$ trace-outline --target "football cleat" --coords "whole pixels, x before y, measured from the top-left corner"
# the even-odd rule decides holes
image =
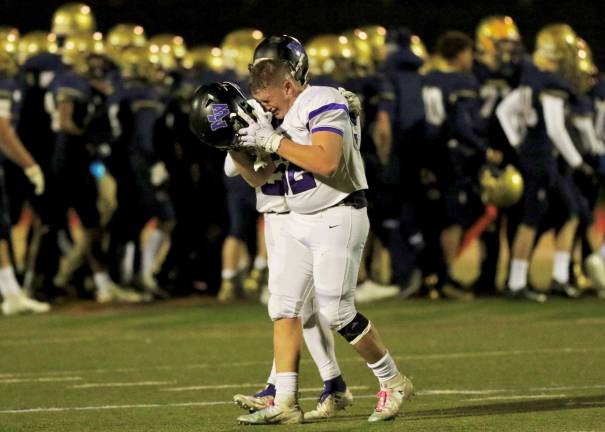
[[[151,296],[142,294],[135,291],[123,289],[114,283],[110,283],[106,289],[102,290],[97,290],[96,295],[96,301],[99,303],[109,303],[113,302],[124,303],[139,303],[149,301]]]
[[[466,289],[460,284],[450,278],[448,279],[441,289],[441,292],[445,298],[456,300],[465,301],[471,301],[475,299],[474,293]]]
[[[515,300],[525,300],[534,302],[539,303],[545,303],[548,298],[546,294],[538,292],[527,286],[519,290],[507,290],[505,295],[508,299]]]
[[[353,400],[353,396],[347,387],[344,392],[334,391],[330,392],[326,387],[320,396],[315,410],[304,413],[304,420],[312,420],[333,417],[337,411],[343,410],[348,406],[352,405]]]
[[[223,279],[217,297],[218,301],[222,303],[226,303],[234,301],[236,298],[236,284],[234,279]]]
[[[253,268],[248,277],[244,280],[243,284],[243,288],[245,296],[250,298],[257,297],[261,293],[261,289],[263,285],[267,280],[267,269],[259,269]]]
[[[155,278],[151,275],[143,275],[140,280],[141,286],[146,293],[155,298],[164,299],[169,298],[170,294],[161,288],[159,286]]]
[[[550,286],[550,290],[549,291],[551,295],[556,295],[568,298],[578,298],[582,295],[578,288],[568,283],[561,283],[555,280],[553,280]]]
[[[368,421],[373,422],[392,420],[397,416],[401,408],[403,401],[409,399],[414,393],[414,387],[412,381],[399,373],[397,376],[381,384],[381,390],[377,393],[378,401],[373,413],[369,416]]]
[[[605,263],[602,257],[598,253],[593,253],[588,256],[584,261],[584,263],[587,273],[595,288],[600,292],[605,290]]]
[[[291,401],[277,405],[271,405],[265,408],[250,414],[239,416],[237,420],[241,424],[251,425],[270,424],[295,424],[302,423],[304,418],[303,413],[296,399],[293,396]]]
[[[275,386],[272,384],[267,384],[267,386],[262,390],[251,396],[240,394],[235,395],[233,398],[235,404],[244,409],[248,410],[252,413],[263,409],[272,405],[275,395]]]
[[[26,296],[22,293],[19,293],[8,298],[3,301],[1,308],[3,315],[8,316],[29,313],[39,314],[48,312],[51,306],[47,303],[37,301]]]

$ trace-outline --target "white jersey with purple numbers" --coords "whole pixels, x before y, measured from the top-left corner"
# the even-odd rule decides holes
[[[354,126],[349,116],[347,101],[335,88],[310,85],[299,95],[286,115],[281,127],[295,143],[311,146],[311,137],[313,133],[322,131],[333,132],[343,137],[343,146],[341,162],[333,176],[326,177],[306,171],[292,163],[282,166],[285,168],[283,185],[287,206],[291,211],[302,214],[313,213],[332,206],[340,202],[353,192],[368,188],[362,158],[359,150],[360,138],[354,131]]]
[[[270,178],[263,186],[255,188],[256,196],[256,208],[259,213],[285,213],[289,211],[286,202],[285,195],[284,182],[285,162],[280,158],[274,161],[277,168]],[[232,159],[228,153],[225,160],[225,172],[227,176],[232,177],[239,175]],[[262,107],[254,98],[247,101],[255,110],[260,115],[265,112]]]

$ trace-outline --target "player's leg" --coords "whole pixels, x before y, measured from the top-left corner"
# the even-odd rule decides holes
[[[257,251],[253,263],[251,272],[245,280],[243,286],[246,296],[251,297],[259,295],[263,286],[266,285],[268,268],[267,259],[267,249],[265,237],[264,218],[261,216],[258,221],[257,226]]]
[[[394,361],[381,339],[377,330],[366,317],[357,311],[354,302],[354,294],[358,269],[369,226],[366,209],[356,209],[350,206],[336,206],[319,213],[320,218],[317,222],[311,239],[313,252],[313,270],[316,298],[319,305],[320,314],[329,323],[330,327],[340,333],[364,359],[380,383],[379,402],[374,413],[370,416],[369,422],[394,418],[399,411],[403,399],[410,396],[413,390],[411,382],[400,374]]]
[[[11,224],[10,223],[9,202],[4,185],[4,174],[3,167],[0,165],[0,294],[2,294],[3,300],[1,307],[3,315],[14,315],[27,312],[40,313],[46,312],[51,309],[49,304],[36,301],[27,297],[20,287],[15,275],[11,260],[9,247],[10,231]]]
[[[303,335],[306,346],[314,361],[324,384],[324,388],[319,398],[315,409],[304,414],[306,420],[325,418],[334,416],[336,412],[343,409],[352,403],[353,397],[344,380],[336,358],[334,339],[331,329],[323,317],[318,313],[313,295],[306,299],[303,311]]]

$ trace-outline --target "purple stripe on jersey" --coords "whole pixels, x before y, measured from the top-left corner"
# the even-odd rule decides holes
[[[331,132],[337,134],[341,136],[343,136],[343,131],[337,128],[325,126],[320,126],[322,127],[317,127],[312,129],[311,132],[312,133],[323,131]]]
[[[334,110],[342,109],[348,112],[348,106],[345,104],[335,103],[331,103],[320,107],[314,110],[309,113],[309,121],[318,115],[327,111]]]

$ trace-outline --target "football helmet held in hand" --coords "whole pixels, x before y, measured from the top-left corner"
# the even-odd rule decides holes
[[[239,148],[238,131],[258,121],[253,108],[249,103],[239,87],[233,83],[225,81],[199,87],[195,92],[193,97],[189,121],[191,131],[203,142],[212,147],[224,150],[229,150]]]

